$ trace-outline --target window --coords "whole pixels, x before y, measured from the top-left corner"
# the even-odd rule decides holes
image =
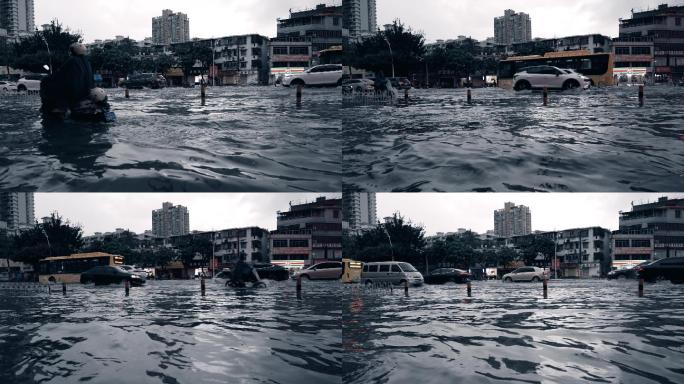
[[[309,246],[309,241],[306,239],[301,239],[299,240],[290,240],[290,246],[294,248],[294,247],[305,248]]]
[[[647,240],[632,240],[632,247],[637,248],[650,248],[651,246],[651,242],[648,238]]]
[[[363,268],[363,272],[369,272],[369,267],[368,265],[364,265]]]
[[[291,56],[292,55],[308,55],[309,53],[309,48],[305,46],[295,46],[289,48]]]
[[[334,210],[333,213],[333,217],[335,218],[339,218],[339,212],[338,210]]]
[[[630,47],[615,47],[615,54],[618,55],[629,55],[630,53]]]
[[[396,273],[400,273],[402,272],[398,266],[399,265],[391,265],[391,272]]]
[[[676,210],[675,213],[675,218],[680,219],[682,218],[682,211],[680,210]]]
[[[273,54],[276,55],[287,55],[288,53],[288,48],[286,47],[273,47]]]
[[[559,73],[555,68],[547,67],[543,67],[539,72],[540,74],[549,75],[555,75]]]
[[[677,26],[681,26],[682,24],[682,18],[680,17],[676,17],[675,20],[675,25]]]
[[[340,18],[338,17],[334,17],[333,20],[333,25],[338,26],[340,25]]]
[[[615,247],[618,248],[628,248],[630,247],[630,243],[629,240],[615,240]]]
[[[286,240],[273,240],[273,247],[276,248],[287,248],[288,246],[288,241]]]
[[[383,273],[384,272],[390,272],[390,265],[380,265],[379,272]]]
[[[651,53],[651,48],[649,47],[632,47],[632,54],[637,55],[650,55]]]

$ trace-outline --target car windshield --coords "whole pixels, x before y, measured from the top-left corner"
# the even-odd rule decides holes
[[[397,265],[399,265],[403,272],[416,272],[418,271],[410,264],[406,263],[400,263]]]

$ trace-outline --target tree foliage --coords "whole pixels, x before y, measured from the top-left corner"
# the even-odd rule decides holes
[[[82,229],[78,226],[73,226],[68,220],[64,220],[58,213],[53,213],[50,218],[42,223],[38,223],[32,228],[22,232],[14,238],[13,250],[11,258],[16,261],[22,262],[36,266],[41,259],[52,256],[66,256],[75,253],[83,246]]]
[[[425,247],[424,228],[414,225],[398,213],[395,213],[393,217],[388,221],[369,231],[365,232],[360,236],[348,237],[343,241],[350,248],[348,253],[346,248],[344,252],[353,256],[351,257],[364,262],[370,262],[387,261],[393,258],[397,261],[403,261],[416,264],[420,264],[423,256],[423,248]]]
[[[57,20],[53,20],[47,28],[36,32],[32,35],[21,39],[11,47],[14,54],[14,58],[11,63],[12,67],[36,73],[42,73],[47,71],[42,67],[50,63],[55,70],[61,67],[69,57],[69,48],[71,44],[82,41],[81,35],[77,33],[73,33],[67,28],[63,28],[62,24]],[[49,49],[50,54],[48,54],[48,45]]]

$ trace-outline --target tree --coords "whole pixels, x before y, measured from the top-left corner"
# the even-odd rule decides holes
[[[203,70],[207,68],[212,59],[212,49],[208,46],[194,42],[190,43],[186,43],[177,45],[174,48],[174,52],[178,60],[178,64],[182,67],[185,75],[186,81],[188,76],[196,65],[199,62]]]
[[[398,213],[395,213],[391,219],[375,228],[366,232],[352,240],[346,240],[354,242],[353,249],[354,254],[349,254],[360,261],[368,262],[387,261],[393,258],[397,261],[403,261],[415,264],[423,264],[423,250],[426,243],[424,237],[424,229],[419,226],[415,226]]]
[[[38,223],[32,228],[22,232],[14,238],[14,253],[12,259],[16,261],[30,264],[37,268],[39,261],[47,257],[54,256],[66,256],[74,253],[83,246],[82,229],[77,226],[72,226],[68,220],[64,220],[58,213],[53,213],[49,219],[42,223]]]
[[[554,241],[548,238],[536,236],[529,236],[518,247],[521,251],[521,256],[526,265],[534,265],[538,256],[541,255],[543,258],[544,265],[548,265],[551,257],[554,253],[555,247]]]
[[[111,71],[117,77],[125,77],[139,69],[142,66],[138,57],[140,50],[131,39],[127,38],[119,41],[108,43],[101,47],[95,48],[91,50],[90,55],[91,64],[94,71],[103,71],[101,70]]]
[[[400,20],[396,20],[389,28],[361,41],[350,44],[345,50],[345,62],[353,67],[360,68],[376,72],[383,71],[388,77],[392,72],[392,62],[394,62],[395,71],[397,76],[407,76],[421,63],[421,59],[425,54],[425,40],[422,34],[413,32],[411,28],[406,28]]]
[[[45,72],[44,65],[50,64],[55,70],[61,67],[66,61],[70,55],[69,48],[72,44],[82,40],[81,34],[72,33],[68,28],[64,29],[58,20],[53,20],[48,27],[30,36],[21,39],[12,46],[15,55],[11,65],[16,68],[36,73]]]
[[[192,236],[190,237],[184,237],[179,244],[176,245],[181,259],[186,267],[187,266],[191,265],[197,255],[202,255],[202,262],[206,262],[209,256],[212,252],[212,244],[210,240],[205,237]]]

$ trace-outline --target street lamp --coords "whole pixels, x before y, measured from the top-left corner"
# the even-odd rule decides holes
[[[392,76],[393,78],[396,77],[395,74],[395,70],[393,54],[392,48],[387,36],[383,36],[383,37],[389,48],[390,52],[392,68]]]
[[[47,40],[43,34],[41,34],[41,37],[46,46],[48,52],[49,66],[49,70],[51,76],[53,73],[52,63],[52,59],[50,49]]]
[[[394,262],[394,258],[393,247],[392,243],[391,238],[388,231],[387,232],[387,228],[384,224],[383,227],[383,229],[388,239],[390,246],[392,260],[390,261]]]

